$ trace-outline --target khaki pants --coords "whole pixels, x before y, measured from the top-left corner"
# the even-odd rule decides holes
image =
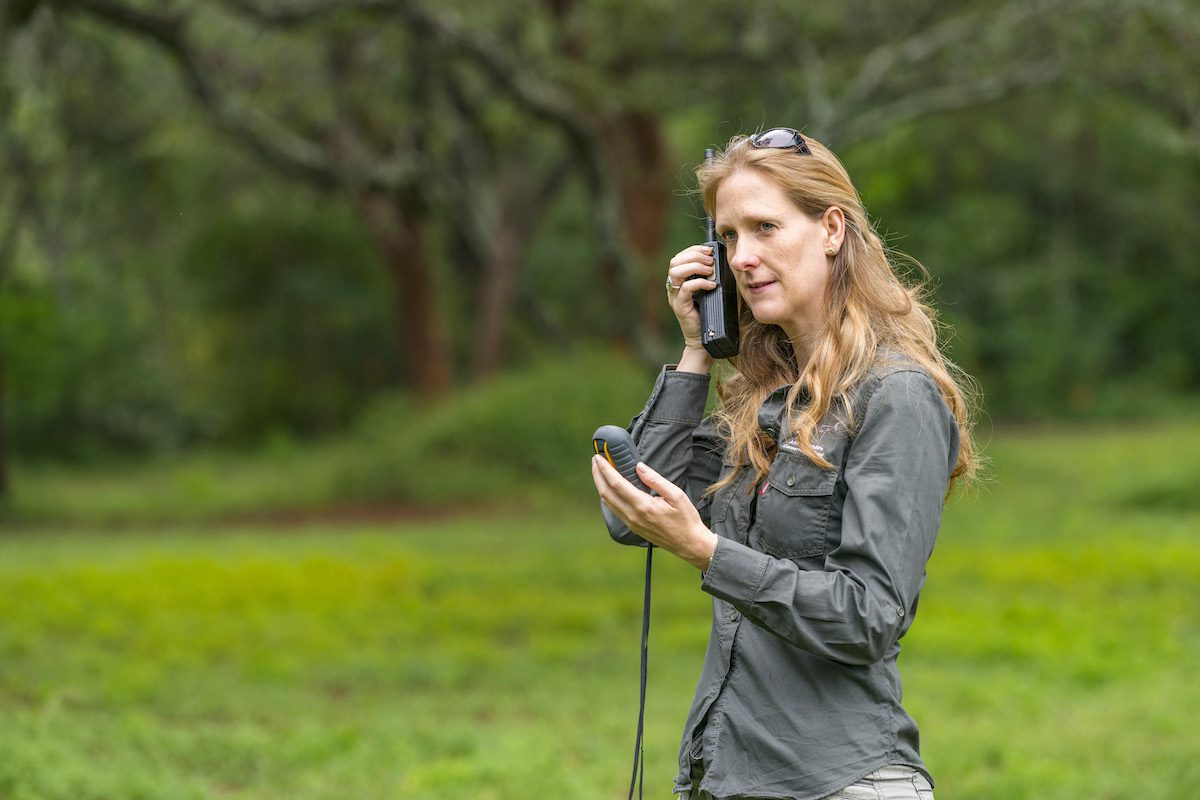
[[[909,767],[901,766],[886,766],[854,783],[828,796],[822,800],[934,800],[933,790],[928,780],[919,772]],[[681,800],[711,800],[711,795],[707,792],[684,792],[677,796]],[[697,784],[701,776],[697,770],[693,769],[693,785]]]

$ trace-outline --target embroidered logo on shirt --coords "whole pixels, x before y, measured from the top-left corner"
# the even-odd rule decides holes
[[[812,448],[816,454],[823,457],[826,451],[826,446],[818,442],[823,439],[835,435],[846,430],[844,423],[838,421],[819,425],[814,432]],[[780,450],[794,454],[804,454],[798,444],[798,436],[794,434],[780,444]]]

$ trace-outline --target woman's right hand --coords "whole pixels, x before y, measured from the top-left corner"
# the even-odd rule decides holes
[[[712,275],[714,260],[711,248],[705,245],[692,245],[671,258],[667,281],[675,288],[668,287],[668,301],[678,321],[687,349],[703,351],[700,316],[693,300],[695,292],[716,289],[716,283],[704,276]]]

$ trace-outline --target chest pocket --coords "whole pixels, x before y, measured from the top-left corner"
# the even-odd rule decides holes
[[[768,476],[767,488],[759,495],[751,545],[778,558],[800,559],[824,555],[826,549],[827,533],[834,499],[837,471],[818,468],[804,456],[781,453],[777,458]]]

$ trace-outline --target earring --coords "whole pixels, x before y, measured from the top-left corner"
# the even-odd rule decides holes
[[[836,251],[834,247],[830,246],[825,249],[825,255],[832,256],[836,254]]]

